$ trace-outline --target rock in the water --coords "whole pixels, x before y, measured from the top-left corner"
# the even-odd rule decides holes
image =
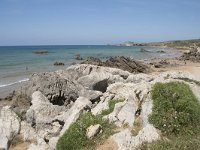
[[[66,65],[62,62],[57,62],[57,60],[54,64],[54,66],[63,66]]]
[[[75,57],[76,60],[83,60],[83,59],[80,54],[76,54]]]
[[[32,52],[35,54],[46,54],[50,53],[46,50],[37,50]]]
[[[92,125],[89,127],[87,129],[86,133],[87,137],[91,139],[101,132],[102,132],[102,128],[100,124],[95,124],[97,125]]]
[[[142,48],[141,47],[140,52],[150,52],[146,50],[147,49]]]

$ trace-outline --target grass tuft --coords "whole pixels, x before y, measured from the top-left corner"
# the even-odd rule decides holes
[[[56,147],[57,150],[69,150],[94,149],[96,145],[101,143],[111,135],[115,133],[114,130],[116,127],[114,124],[110,123],[106,120],[102,120],[103,116],[107,115],[113,111],[116,103],[121,102],[118,100],[112,100],[110,101],[109,102],[109,109],[105,110],[99,115],[95,116],[90,112],[85,113],[80,116],[78,120],[69,127],[69,128],[60,139],[59,139],[57,144]],[[92,139],[88,139],[86,135],[86,131],[88,127],[95,124],[99,124],[102,126],[103,132]]]

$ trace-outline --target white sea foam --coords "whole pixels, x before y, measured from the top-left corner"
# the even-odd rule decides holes
[[[0,84],[0,88],[9,86],[19,83],[24,82],[29,80],[30,79],[27,78],[14,82],[6,84]]]

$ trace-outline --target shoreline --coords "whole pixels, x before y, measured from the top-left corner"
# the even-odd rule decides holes
[[[27,136],[23,131],[35,131],[30,134],[33,141],[43,140],[43,144],[35,142],[26,143],[26,140],[22,140],[23,144],[27,144],[27,148],[34,146],[41,147],[45,145],[49,149],[55,149],[60,140],[68,130],[71,130],[70,126],[77,123],[77,119],[82,117],[83,112],[89,109],[88,113],[95,117],[102,113],[104,118],[105,116],[110,123],[114,119],[112,113],[118,114],[116,118],[124,117],[116,122],[113,122],[119,132],[110,134],[115,143],[112,147],[121,143],[130,143],[132,145],[125,145],[124,149],[133,145],[138,147],[140,144],[130,142],[135,138],[140,137],[140,131],[146,135],[157,135],[157,140],[161,136],[154,126],[149,126],[147,119],[152,109],[152,99],[149,97],[152,90],[152,86],[159,82],[160,83],[173,82],[182,82],[184,79],[185,84],[189,85],[196,96],[200,96],[197,90],[200,82],[199,71],[200,64],[189,61],[182,60],[174,58],[162,59],[153,59],[148,66],[138,61],[125,57],[117,57],[103,62],[98,59],[93,58],[91,63],[88,59],[86,63],[82,63],[68,67],[64,70],[33,75],[27,83],[18,91],[17,91],[5,99],[0,100],[0,111],[11,111],[17,118],[20,114],[20,118],[24,119],[23,122],[19,121],[19,125],[21,125],[20,132],[16,132],[16,138],[21,137],[22,138]],[[147,125],[143,128],[139,128],[136,135],[132,135],[132,126],[134,130],[135,123],[139,119],[143,122],[147,122]],[[121,108],[119,113],[116,112],[115,104],[120,104]],[[96,144],[95,146],[97,149],[102,146],[106,146],[106,138],[102,145]],[[17,143],[14,147],[11,140],[10,148],[20,147],[21,143]],[[113,109],[110,111],[110,102],[115,102]],[[107,106],[108,106],[109,113],[103,114],[103,113]],[[102,129],[105,131],[107,127],[100,123]],[[52,126],[56,127],[59,126],[56,130],[52,130]],[[84,129],[88,131],[90,124]],[[127,135],[130,135],[131,139],[126,139]],[[123,137],[118,140],[117,136]],[[3,113],[7,119],[7,114]],[[120,113],[125,114],[120,117]],[[139,114],[142,112],[145,116]],[[194,80],[194,84],[190,82]],[[137,102],[141,100],[141,104]],[[123,134],[125,130],[127,134]],[[88,133],[83,132],[84,135]],[[146,141],[139,141],[142,143]],[[94,126],[92,121],[91,125]],[[95,65],[92,63],[98,63]],[[15,84],[12,88],[15,88]],[[36,137],[42,137],[40,139]],[[46,131],[49,136],[47,136]]]
[[[135,60],[143,63],[149,65],[150,63],[157,62],[164,60],[170,62],[171,66],[170,65],[164,66],[166,67],[156,68],[151,69],[153,70],[152,74],[154,74],[160,72],[168,71],[173,70],[181,70],[186,71],[184,70],[193,71],[193,73],[195,69],[191,69],[189,68],[194,67],[195,68],[199,67],[197,63],[194,63],[190,61],[189,60],[187,64],[184,64],[184,62],[180,60],[177,60],[176,58],[181,56],[184,52],[188,50],[189,49],[185,50],[180,49],[167,47],[165,46],[164,48],[166,48],[175,52],[177,52],[177,55],[173,57],[169,57],[169,55],[166,57],[162,58],[158,56],[158,58],[140,59],[133,59]],[[20,81],[19,83],[15,82],[10,85],[4,87],[0,87],[0,99],[2,99],[6,98],[9,94],[18,89],[26,83],[28,81]],[[162,46],[151,46],[154,47],[158,47],[162,48],[164,47]],[[196,71],[197,72],[196,74],[200,73],[200,71]],[[55,71],[61,70],[65,70],[63,69],[59,69]],[[67,68],[71,66],[70,65],[65,67]],[[43,73],[41,72],[36,72],[39,73]],[[198,70],[200,68],[196,69]],[[53,72],[51,71],[50,71],[48,72]],[[164,54],[166,54],[165,52]],[[176,66],[173,66],[174,65]]]

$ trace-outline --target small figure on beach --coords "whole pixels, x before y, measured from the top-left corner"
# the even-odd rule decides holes
[[[26,70],[28,70],[28,67],[26,65]]]

